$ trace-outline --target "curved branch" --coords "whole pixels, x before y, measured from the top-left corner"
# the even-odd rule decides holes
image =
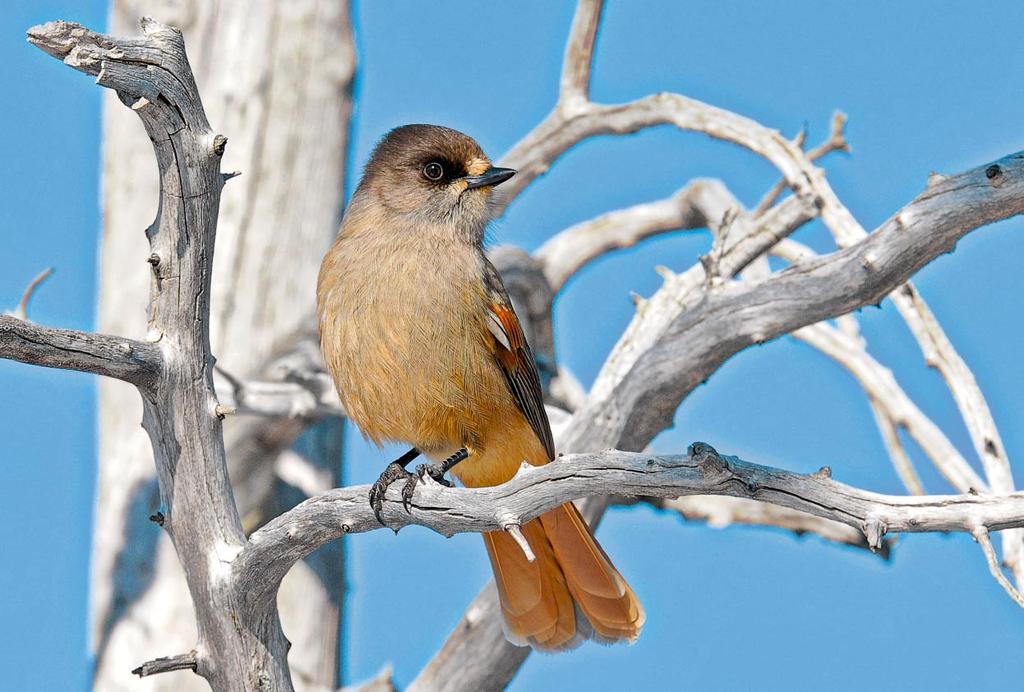
[[[638,449],[669,424],[680,401],[735,353],[812,323],[835,317],[879,301],[923,266],[954,247],[955,243],[974,228],[1024,212],[1024,153],[1018,153],[952,177],[928,189],[868,237],[845,250],[800,264],[755,285],[727,285],[685,303],[673,289],[691,289],[687,284],[670,278],[660,292],[665,297],[657,302],[661,314],[651,315],[654,298],[627,330],[594,387],[590,403],[576,414],[580,424],[572,426],[566,449],[580,449],[576,442],[585,439],[590,447],[612,445]],[[650,318],[662,324],[641,345],[630,338]],[[995,165],[1003,171],[997,183],[986,173]]]
[[[732,206],[734,198],[719,180],[694,180],[668,198],[609,212],[561,231],[545,242],[534,254],[543,265],[545,275],[556,294],[574,274],[591,261],[612,250],[630,247],[649,237],[670,231],[698,229],[718,224],[722,217],[710,218],[711,210],[723,212]]]
[[[108,335],[45,327],[8,315],[0,315],[0,358],[47,367],[85,372],[119,379],[145,389],[152,387],[159,377],[163,366],[163,357],[158,345]]]
[[[827,469],[808,475],[758,465],[730,456],[722,456],[706,443],[693,443],[685,455],[661,456],[612,450],[594,454],[569,455],[543,467],[523,467],[514,479],[500,486],[471,489],[427,485],[418,490],[407,513],[403,507],[399,488],[394,487],[385,501],[383,515],[387,527],[396,530],[409,525],[422,525],[448,537],[456,533],[496,531],[531,520],[566,501],[594,495],[674,498],[687,495],[721,495],[748,498],[786,507],[844,524],[863,532],[870,546],[879,548],[886,533],[917,532],[975,531],[979,526],[991,531],[1024,526],[1024,495],[890,496],[863,491],[832,480]],[[249,544],[234,562],[235,576],[251,598],[269,598],[291,565],[312,551],[343,535],[381,529],[366,498],[369,485],[336,489],[305,501],[251,535]]]
[[[28,307],[36,291],[54,272],[54,267],[48,267],[37,275],[27,286],[19,303],[12,315],[17,318],[23,320],[28,320]]]

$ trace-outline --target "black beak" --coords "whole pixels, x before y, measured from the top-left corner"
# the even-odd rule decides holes
[[[478,176],[467,176],[463,178],[467,183],[467,189],[471,189],[488,186],[495,186],[509,179],[516,174],[517,170],[506,168],[492,167],[483,174]]]

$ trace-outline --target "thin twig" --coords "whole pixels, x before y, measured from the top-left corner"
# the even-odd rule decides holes
[[[503,526],[504,530],[516,541],[522,551],[528,562],[534,562],[536,558],[531,547],[521,530],[520,524],[516,521],[507,523]]]
[[[1014,601],[1024,609],[1024,595],[1011,584],[1001,569],[997,556],[989,536],[989,530],[984,526],[978,526],[972,532],[975,538],[981,547],[992,575]]]
[[[844,113],[836,111],[832,117],[830,138],[807,153],[807,158],[811,161],[816,161],[835,151],[842,151],[850,154],[851,149],[845,137],[845,126],[848,118]],[[774,205],[787,186],[785,179],[778,181],[759,203],[753,213],[762,214]],[[794,140],[794,145],[802,150],[807,135],[807,131],[804,127]]]
[[[195,650],[191,652],[174,656],[158,658],[147,662],[132,670],[132,674],[139,676],[141,678],[157,674],[187,669],[195,671],[197,666],[196,654]]]
[[[11,315],[22,320],[27,320],[27,318],[29,304],[37,288],[54,273],[54,267],[48,267],[34,278],[27,287],[16,309]]]

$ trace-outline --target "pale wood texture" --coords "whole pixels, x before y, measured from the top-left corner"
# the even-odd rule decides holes
[[[231,138],[223,158],[223,170],[243,172],[226,190],[221,208],[211,290],[211,344],[219,366],[241,378],[259,372],[313,305],[313,282],[320,259],[337,231],[342,205],[355,56],[346,1],[300,0],[289,2],[226,0],[202,1],[114,0],[109,30],[115,35],[136,34],[138,17],[148,15],[181,28],[210,122]],[[139,427],[141,411],[136,393],[118,382],[100,383],[98,492],[91,579],[91,642],[97,658],[95,685],[103,690],[202,688],[202,681],[183,674],[151,677],[141,682],[128,672],[142,659],[192,647],[195,635],[191,605],[175,553],[152,525],[139,520],[154,512],[155,486],[148,442]],[[110,94],[104,107],[103,226],[98,324],[103,331],[140,337],[146,333],[145,303],[150,275],[144,230],[157,212],[157,177],[147,136],[135,116]],[[336,684],[338,623],[344,578],[339,549],[316,569],[297,567],[282,593],[282,615],[286,629],[301,646],[293,647],[292,662],[297,684]],[[248,525],[256,510],[282,501],[280,480],[275,478],[273,456],[236,452],[252,436],[231,418],[226,424],[232,479],[245,481],[239,489],[240,510]],[[334,453],[315,462],[336,469],[338,441],[322,440]]]
[[[228,691],[253,689],[257,685],[269,690],[292,690],[285,640],[273,600],[260,610],[238,608],[240,597],[225,567],[246,541],[228,480],[222,428],[213,386],[209,326],[212,262],[223,178],[220,169],[225,139],[211,130],[191,72],[180,31],[146,18],[141,39],[113,39],[61,21],[31,29],[29,40],[69,66],[97,77],[97,83],[116,92],[120,101],[139,117],[152,144],[160,173],[159,212],[147,232],[151,275],[147,340],[159,346],[164,358],[159,378],[151,385],[138,387],[143,403],[143,426],[148,434],[156,465],[161,511],[159,523],[177,551],[192,601],[207,605],[195,609],[198,642],[194,647],[195,672],[208,680],[213,689]]]

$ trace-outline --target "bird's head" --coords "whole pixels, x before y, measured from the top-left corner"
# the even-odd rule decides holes
[[[383,214],[388,222],[405,223],[412,227],[432,226],[447,227],[468,238],[482,237],[483,227],[491,216],[491,199],[493,187],[511,178],[517,172],[511,169],[494,167],[475,140],[460,132],[441,126],[416,124],[403,126],[390,131],[377,145],[367,165],[352,203],[373,208],[376,214]]]

